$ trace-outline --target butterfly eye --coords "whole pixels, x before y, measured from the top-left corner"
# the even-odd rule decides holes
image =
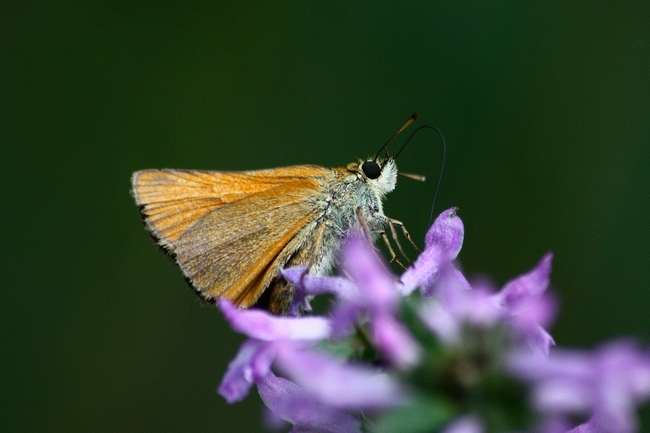
[[[377,179],[381,174],[381,168],[379,164],[374,161],[370,160],[363,163],[362,165],[362,169],[366,177],[370,179]]]

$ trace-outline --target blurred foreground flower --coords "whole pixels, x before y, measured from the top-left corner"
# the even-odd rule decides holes
[[[341,263],[346,277],[321,277],[309,275],[304,267],[284,270],[283,277],[297,286],[292,313],[309,308],[310,297],[326,293],[334,294],[334,303],[328,316],[278,317],[259,310],[239,310],[224,299],[218,305],[234,329],[248,336],[223,378],[218,392],[231,403],[243,399],[254,384],[268,409],[270,424],[291,423],[293,433],[414,432],[477,433],[485,432],[598,433],[625,433],[637,431],[636,406],[650,396],[650,355],[630,342],[613,342],[592,353],[556,349],[548,330],[557,308],[548,291],[552,257],[548,254],[530,271],[514,279],[499,290],[484,282],[470,284],[453,263],[462,246],[464,230],[454,208],[441,213],[426,235],[424,252],[400,278],[394,277],[363,238],[351,237],[342,250]]]

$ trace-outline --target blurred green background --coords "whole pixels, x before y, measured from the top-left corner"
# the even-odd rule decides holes
[[[444,132],[450,149],[435,212],[457,205],[467,231],[460,259],[467,274],[487,273],[500,284],[532,267],[548,251],[555,252],[553,283],[562,307],[553,332],[559,345],[588,347],[621,334],[650,342],[650,234],[650,4],[646,2],[505,2],[490,6],[483,2],[259,2],[179,4],[175,2],[3,2],[0,8],[0,127],[3,254],[0,329],[0,430],[28,432],[201,431],[233,432],[262,430],[261,404],[255,391],[241,404],[229,406],[214,391],[242,339],[231,331],[215,309],[202,307],[173,263],[158,252],[143,229],[129,191],[131,172],[144,168],[251,169],[306,163],[335,167],[374,153],[414,110],[421,114],[417,124],[433,124]],[[425,185],[402,177],[386,204],[386,214],[403,221],[420,244],[425,233],[441,157],[439,139],[430,132],[419,133],[399,160],[401,170],[428,175]]]

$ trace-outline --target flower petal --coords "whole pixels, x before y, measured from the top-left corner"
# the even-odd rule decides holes
[[[358,296],[358,290],[352,282],[346,278],[333,276],[325,277],[316,276],[308,274],[306,267],[285,268],[281,271],[284,278],[293,283],[304,292],[304,296],[310,296],[324,294],[328,293],[333,294],[339,297],[349,298]]]
[[[442,249],[449,255],[449,259],[452,260],[456,258],[462,247],[464,236],[464,227],[462,221],[457,215],[458,208],[454,207],[442,212],[436,219],[434,223],[425,236],[425,248],[432,248],[436,247]]]
[[[475,416],[471,415],[466,415],[456,420],[444,429],[442,433],[481,433],[484,431],[483,424],[479,418]]]
[[[343,411],[330,408],[312,399],[296,384],[284,378],[278,377],[270,372],[264,379],[258,383],[258,391],[265,405],[277,416],[293,424],[292,432],[327,433],[360,433],[360,422],[356,419]]]
[[[531,301],[540,297],[548,288],[553,255],[549,252],[543,258],[533,270],[512,280],[506,284],[499,294],[499,298],[503,306],[508,310],[510,314],[518,314],[529,307]]]
[[[403,295],[408,295],[418,287],[424,288],[426,293],[437,280],[441,268],[452,260],[456,258],[462,246],[464,234],[463,222],[456,214],[456,208],[451,208],[440,214],[427,233],[425,240],[425,249],[412,266],[407,269],[400,278],[401,283],[400,290]]]
[[[270,344],[259,340],[247,340],[240,348],[235,358],[231,361],[218,389],[218,393],[224,397],[228,403],[232,403],[242,400],[248,393],[253,383],[263,377],[269,372],[275,350]]]
[[[374,318],[371,324],[372,336],[381,352],[388,358],[392,364],[402,369],[415,366],[420,358],[421,352],[420,348],[406,328],[390,314],[385,314]]]
[[[252,309],[248,310],[237,309],[231,301],[222,298],[218,302],[218,306],[230,324],[232,328],[252,338],[267,341],[273,341],[281,339],[308,340],[319,340],[328,337],[331,332],[329,320],[318,317],[280,317],[272,315],[265,311]]]
[[[347,408],[356,409],[392,407],[403,403],[406,397],[406,393],[399,383],[387,374],[373,368],[365,366],[345,364],[338,359],[324,354],[296,348],[287,344],[280,346],[276,360],[280,368],[303,389],[323,403],[331,407],[343,409]]]
[[[343,262],[343,267],[351,276],[352,280],[359,289],[359,295],[366,304],[372,308],[379,309],[391,309],[397,300],[396,279],[389,272],[381,261],[372,247],[364,238],[354,236],[347,241],[342,250]]]
[[[650,356],[628,341],[618,341],[608,344],[593,352],[562,350],[553,350],[547,358],[523,352],[512,354],[509,367],[516,376],[531,383],[534,388],[534,405],[542,412],[562,415],[567,418],[576,413],[591,414],[590,421],[574,431],[585,431],[597,427],[594,431],[629,433],[636,431],[635,406],[650,397]]]
[[[309,275],[307,267],[295,267],[282,270],[282,274],[285,279],[295,285],[295,290],[290,313],[295,316],[299,315],[300,311],[311,311],[309,304],[309,300],[312,296],[329,293],[333,294],[340,299],[357,299],[360,297],[359,290],[352,281],[346,278],[333,276],[327,277]]]

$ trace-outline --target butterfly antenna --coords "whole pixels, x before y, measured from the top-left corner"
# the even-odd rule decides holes
[[[442,133],[435,127],[428,125],[424,125],[417,128],[405,142],[397,153],[394,157],[395,160],[404,149],[414,135],[420,130],[424,128],[432,129],[440,135],[442,141],[443,147],[443,154],[442,161],[439,178],[435,191],[430,215],[430,223],[433,221],[434,209],[435,204],[441,183],[445,164],[447,148],[445,139]],[[404,129],[403,126],[400,131]]]
[[[416,120],[418,116],[417,112],[415,112],[403,125],[379,150],[376,154],[373,159],[373,161],[377,162],[376,161],[379,155],[388,145],[391,141],[405,129]]]

